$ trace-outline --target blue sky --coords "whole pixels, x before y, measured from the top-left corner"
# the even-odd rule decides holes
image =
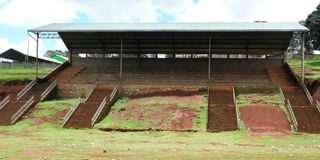
[[[28,38],[30,43],[30,53],[34,54],[35,48],[35,44],[34,40],[30,39],[27,34],[27,29],[51,23],[64,22],[159,22],[234,22],[251,22],[257,20],[295,22],[305,19],[316,7],[320,2],[316,0],[224,0],[132,0],[0,0],[0,52],[11,48],[15,48],[24,52],[27,51]],[[62,41],[50,40],[46,40],[40,42],[40,52],[43,53],[48,49],[59,49],[66,50]]]

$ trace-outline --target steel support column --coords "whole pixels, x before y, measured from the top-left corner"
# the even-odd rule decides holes
[[[210,84],[211,78],[211,36],[209,36],[209,40],[208,53],[208,81]]]
[[[123,38],[121,35],[120,48],[120,74],[119,72],[120,76],[120,81],[122,81],[122,61],[123,47]]]
[[[302,33],[302,35],[301,39],[302,37],[301,42],[301,82],[304,83],[304,45],[305,37],[305,33]]]
[[[36,79],[38,79],[38,57],[39,43],[39,33],[37,33],[36,36]]]

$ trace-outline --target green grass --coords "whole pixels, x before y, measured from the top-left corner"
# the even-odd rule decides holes
[[[138,115],[142,114],[147,117],[150,115],[155,115],[163,109],[160,107],[152,107],[159,105],[175,105],[180,108],[184,108],[195,109],[198,111],[198,115],[193,120],[193,129],[200,130],[206,130],[206,126],[207,106],[208,108],[206,101],[199,104],[183,102],[179,100],[165,99],[160,99],[162,97],[154,96],[148,98],[144,101],[130,101],[130,98],[126,97],[120,99],[112,106],[111,111],[118,110],[118,111],[123,112],[127,112],[125,105],[133,105],[137,107],[144,107],[142,108],[148,107],[148,109],[144,109],[144,113],[136,112],[131,112],[130,115],[138,114]],[[131,118],[115,116],[112,112],[110,112],[108,116],[98,124],[95,126],[98,128],[138,128],[142,129],[153,128],[158,125],[151,119],[149,120],[138,121]],[[162,123],[164,126],[168,126],[170,122],[170,119],[174,116],[173,113],[166,113],[168,117],[164,119]]]
[[[36,68],[34,67],[31,67],[27,68],[0,68],[0,80],[28,80],[35,79],[36,73]],[[51,67],[39,67],[38,73],[39,71],[39,77],[42,77],[46,75],[55,69]]]
[[[53,123],[46,123],[39,125],[33,125],[30,119],[25,119],[12,126],[0,126],[0,159],[24,159],[28,160],[37,159],[267,159],[294,159],[298,160],[303,159],[317,159],[320,155],[320,135],[301,134],[295,136],[273,137],[268,136],[252,137],[245,131],[239,131],[215,133],[211,133],[200,131],[195,133],[191,132],[172,132],[168,131],[162,132],[104,132],[97,129],[65,129],[60,125]],[[41,108],[49,108],[54,107],[58,109],[69,108],[63,102],[71,103],[75,100],[60,100],[40,103]]]
[[[237,93],[236,97],[237,103],[237,107],[240,108],[243,106],[257,103],[271,105],[269,106],[279,107],[285,114],[289,122],[291,122],[290,116],[288,111],[280,97],[279,89],[275,88],[271,89],[272,88],[256,88],[246,87],[244,88],[238,88],[236,89]],[[244,123],[240,118],[240,130],[246,130]],[[241,114],[238,109],[238,114],[241,118]]]
[[[306,70],[305,71],[305,77],[309,79],[319,79],[320,77],[320,56],[315,56],[311,58],[306,58],[304,62],[305,62],[304,65]],[[293,68],[296,74],[296,75],[300,76],[301,59],[291,59],[289,61],[288,59],[288,64]]]

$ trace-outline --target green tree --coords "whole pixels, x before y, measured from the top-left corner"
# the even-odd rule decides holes
[[[319,50],[320,48],[320,4],[319,4],[316,9],[316,10],[309,14],[305,22],[305,26],[309,28],[310,30],[310,34],[307,35],[306,39],[307,41],[306,46],[308,50]]]

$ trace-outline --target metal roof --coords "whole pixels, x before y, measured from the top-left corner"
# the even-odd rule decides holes
[[[27,30],[30,32],[134,32],[157,31],[164,31],[185,32],[189,31],[196,32],[219,32],[232,31],[236,32],[247,31],[284,31],[300,31],[305,32],[309,30],[298,23],[294,22],[208,22],[206,23],[54,23],[31,29]]]
[[[212,53],[237,53],[264,54],[267,52],[282,52],[287,50],[293,32],[305,32],[309,30],[298,23],[282,22],[266,22],[250,23],[246,22],[226,23],[218,22],[220,23],[55,23],[28,30],[35,33],[46,34],[50,32],[57,32],[64,42],[69,50],[73,52],[100,53],[120,53],[120,40],[123,39],[123,53],[129,54],[144,53],[189,53],[198,54],[208,53],[209,38],[211,39]]]
[[[36,57],[29,55],[27,55],[17,50],[11,48],[7,50],[0,54],[0,57],[3,58],[9,59],[15,61],[22,62],[26,61],[27,57],[30,62],[34,62],[36,61]],[[56,63],[57,64],[61,62],[55,60],[43,57],[38,57],[39,62],[40,62]]]

